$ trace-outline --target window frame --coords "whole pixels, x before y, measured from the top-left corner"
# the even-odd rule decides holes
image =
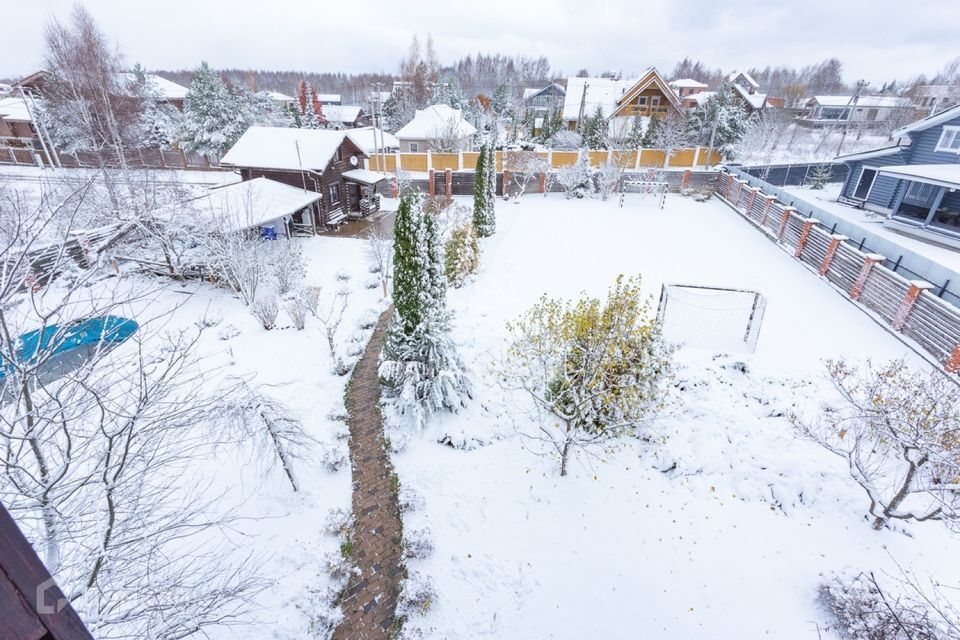
[[[951,153],[960,155],[960,126],[945,126],[943,127],[935,148],[935,152]],[[948,134],[952,134],[951,144],[957,146],[945,146],[944,141]]]
[[[419,144],[415,142],[409,142],[408,145],[409,145],[410,153],[419,153]]]
[[[341,202],[340,186],[339,183],[334,183],[328,186],[328,192],[330,199],[330,206],[334,206],[340,204]],[[334,198],[334,194],[336,194],[336,198]]]

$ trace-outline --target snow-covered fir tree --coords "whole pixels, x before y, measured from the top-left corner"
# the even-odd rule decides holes
[[[486,207],[484,203],[484,199],[486,194],[486,143],[483,143],[480,148],[474,171],[474,192],[473,215],[473,223],[479,234],[482,235],[478,230],[485,224]]]
[[[480,258],[477,232],[472,220],[466,219],[460,222],[451,232],[445,248],[445,264],[447,281],[454,287],[461,287],[469,275],[476,272],[479,267]]]
[[[434,86],[430,101],[432,105],[443,104],[449,106],[454,109],[460,110],[464,110],[467,102],[465,98],[458,79],[455,77],[450,77],[439,82]]]
[[[594,171],[590,164],[589,154],[581,150],[575,163],[561,168],[557,172],[557,181],[563,189],[567,198],[583,198],[594,193],[594,183],[593,179]]]
[[[607,121],[602,109],[598,104],[593,115],[585,118],[582,133],[584,146],[589,149],[605,149],[607,146]]]
[[[739,98],[734,95],[734,91],[730,83],[725,83],[698,108],[689,112],[687,128],[698,144],[720,150],[724,157],[728,159],[733,158],[734,146],[743,136],[747,128],[747,115]]]
[[[415,192],[403,197],[398,207],[394,230],[394,313],[389,327],[379,370],[380,377],[394,399],[399,412],[410,417],[415,426],[422,427],[431,414],[444,409],[456,411],[469,396],[470,384],[450,334],[451,315],[446,306],[446,281],[442,246],[435,220],[424,212],[421,193]]]
[[[486,151],[487,157],[485,163],[486,169],[485,176],[485,192],[483,201],[485,206],[484,225],[482,229],[478,228],[478,234],[482,237],[488,237],[494,235],[496,228],[496,216],[495,212],[496,200],[496,185],[497,175],[496,152],[492,143],[486,144]]]
[[[644,146],[644,139],[645,133],[643,120],[639,115],[635,115],[632,119],[630,128],[625,141],[626,147],[629,149],[638,149]]]
[[[645,148],[654,148],[656,145],[655,141],[660,127],[660,120],[655,114],[650,117],[644,132],[642,142],[642,146]]]
[[[181,128],[179,137],[182,148],[188,151],[209,154],[222,154],[236,142],[246,129],[244,120],[237,117],[235,100],[219,76],[204,61],[195,73],[184,102],[183,124]]]
[[[168,148],[176,137],[177,131],[181,124],[181,114],[176,108],[162,100],[159,91],[140,64],[136,64],[132,70],[133,78],[131,90],[140,102],[140,120],[138,142],[142,146],[152,148]]]

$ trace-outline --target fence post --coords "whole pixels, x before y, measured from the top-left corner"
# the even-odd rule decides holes
[[[699,145],[695,147],[694,159],[693,157],[692,166],[694,168],[700,164],[700,154],[701,148]]]
[[[803,250],[809,238],[810,231],[813,226],[820,223],[820,221],[814,218],[808,218],[803,221],[803,226],[794,255],[795,258],[800,258]]]
[[[790,213],[797,210],[794,207],[788,206],[784,207],[781,219],[778,230],[777,236],[778,240],[782,240],[785,232]]]
[[[681,186],[682,189],[687,187],[688,185],[691,172],[689,169],[684,170]]]
[[[432,151],[428,148],[426,152],[426,162],[428,170],[432,170],[433,169],[432,162]]]
[[[435,190],[434,171],[431,167],[428,171],[428,192],[430,196],[435,196]]]
[[[760,227],[764,225],[767,219],[769,210],[777,198],[773,195],[769,195],[763,194],[766,201],[763,209],[759,223]]]
[[[462,149],[457,152],[458,158],[457,171],[463,171],[463,153]]]
[[[546,181],[546,172],[542,172],[544,173],[541,173],[539,182],[540,188],[540,193],[545,193]]]
[[[445,187],[446,199],[448,202],[452,200],[452,172],[449,168],[445,170]]]
[[[760,187],[751,187],[751,194],[745,208],[745,212],[748,218],[754,201],[758,192],[760,192]]]
[[[635,162],[634,171],[639,172],[641,165],[641,159],[643,151],[642,149],[636,149],[636,157]]]
[[[895,330],[900,331],[922,291],[934,289],[934,285],[928,282],[920,280],[911,280],[909,288],[900,307],[892,320],[891,325]]]
[[[945,366],[946,371],[950,373],[956,373],[960,367],[960,343],[954,347],[954,348]]]
[[[504,168],[502,172],[502,184],[501,195],[505,198],[509,198],[509,176],[510,172],[508,169]]]
[[[864,263],[856,279],[849,295],[851,300],[857,300],[862,292],[864,286],[875,264],[884,262],[885,257],[879,254],[873,253],[867,253],[865,257]]]
[[[746,181],[742,179],[737,179],[738,186],[737,191],[734,197],[732,202],[735,208],[738,201],[739,201],[739,197],[744,185]]]
[[[825,256],[819,268],[819,274],[822,276],[826,275],[840,243],[849,239],[848,237],[840,234],[833,234]]]

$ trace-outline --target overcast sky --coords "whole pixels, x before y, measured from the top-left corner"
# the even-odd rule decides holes
[[[785,0],[764,2],[743,0],[575,0],[552,1],[490,0],[414,2],[407,0],[256,0],[157,0],[88,0],[84,3],[105,32],[119,44],[129,63],[138,62],[151,69],[194,68],[202,59],[217,67],[357,72],[364,71],[395,72],[413,34],[432,34],[440,60],[445,63],[475,51],[548,56],[553,69],[572,76],[582,66],[597,74],[606,69],[633,73],[654,65],[668,74],[677,60],[687,56],[726,70],[773,65],[802,66],[833,56],[842,60],[846,82],[865,78],[876,86],[894,78],[905,80],[919,73],[932,74],[960,52],[960,0]],[[4,32],[0,42],[0,77],[18,77],[41,65],[43,28],[50,16],[69,17],[73,0],[3,0]]]

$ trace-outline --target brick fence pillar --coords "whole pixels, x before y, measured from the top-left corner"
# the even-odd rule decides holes
[[[449,169],[445,169],[445,188],[446,198],[449,202],[452,198],[452,171]]]
[[[510,173],[508,169],[504,169],[502,172],[502,196],[505,198],[509,197],[509,175]]]
[[[685,169],[687,170],[684,170],[683,176],[681,184],[681,188],[686,188],[688,185],[691,172],[689,169]]]
[[[545,172],[540,175],[539,185],[540,189],[540,193],[545,193],[546,189],[546,172]]]
[[[397,178],[392,178],[390,183],[391,195],[392,198],[399,198],[399,184]]]
[[[831,236],[831,240],[824,258],[820,266],[819,271],[820,275],[823,276],[827,273],[840,243],[849,239],[848,237],[840,234],[835,234]]]
[[[809,238],[810,232],[813,226],[820,223],[820,221],[814,218],[807,218],[804,222],[800,237],[798,241],[794,256],[796,258],[800,258],[803,250]]]
[[[766,223],[768,213],[772,205],[776,200],[776,196],[770,195],[763,195],[766,201],[759,221],[759,225],[762,226]]]
[[[757,195],[757,193],[761,191],[759,187],[755,187],[750,189],[751,193],[745,208],[745,214],[749,217],[752,206],[755,199]]]
[[[886,259],[881,254],[870,253],[865,255],[864,263],[851,290],[849,295],[852,300],[857,300],[862,292],[864,286],[875,264],[881,263]]]
[[[945,364],[946,371],[950,373],[956,373],[960,368],[960,343],[954,347],[954,348],[949,359]]]
[[[793,207],[784,207],[777,234],[777,238],[782,240],[786,229],[790,214],[797,210]]]
[[[739,201],[739,197],[744,185],[748,183],[741,179],[737,179],[737,185],[738,183],[736,194],[733,198],[732,202],[736,207],[736,203]]]
[[[430,196],[435,196],[435,185],[434,178],[435,174],[434,169],[430,168],[428,172],[428,192]]]
[[[897,331],[901,330],[905,322],[922,291],[934,289],[934,285],[925,281],[917,280],[911,280],[909,288],[900,307],[892,320],[891,325]]]

